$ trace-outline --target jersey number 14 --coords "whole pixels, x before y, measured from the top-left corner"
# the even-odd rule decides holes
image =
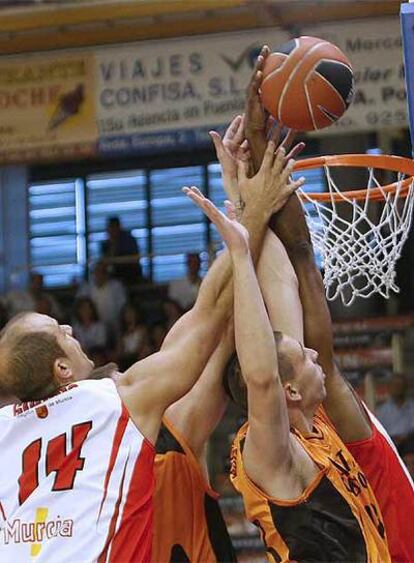
[[[67,453],[66,440],[66,433],[57,436],[53,438],[47,443],[45,465],[46,477],[52,472],[56,472],[52,491],[72,490],[77,472],[83,469],[85,460],[81,456],[81,449],[92,427],[92,421],[82,423],[72,426],[71,433],[71,443],[72,449]],[[23,452],[22,457],[22,473],[18,480],[19,484],[19,502],[21,506],[25,501],[39,485],[39,464],[42,453],[42,437],[28,445]]]

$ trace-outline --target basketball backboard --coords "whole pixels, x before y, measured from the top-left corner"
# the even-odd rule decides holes
[[[403,43],[406,85],[411,137],[412,150],[414,156],[414,1],[410,0],[410,2],[403,3],[401,6],[401,22]]]

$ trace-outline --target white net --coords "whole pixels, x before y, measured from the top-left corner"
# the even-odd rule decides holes
[[[339,295],[344,305],[350,306],[357,297],[369,297],[376,292],[388,299],[391,291],[397,292],[395,264],[399,257],[408,235],[412,219],[414,200],[414,180],[409,183],[408,191],[403,189],[404,174],[398,174],[395,190],[390,191],[384,190],[377,178],[374,168],[368,168],[369,177],[366,195],[363,200],[358,201],[346,196],[336,185],[329,166],[324,166],[330,197],[330,202],[315,201],[306,191],[301,190],[301,199],[308,221],[314,248],[322,256],[324,282],[327,298],[334,301]],[[372,201],[369,194],[375,189],[381,191],[381,201]],[[344,214],[344,206],[348,207]]]

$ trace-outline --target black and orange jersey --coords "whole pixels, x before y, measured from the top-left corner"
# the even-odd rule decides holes
[[[320,469],[315,479],[308,485],[299,498],[287,501],[269,497],[252,482],[244,471],[242,455],[248,424],[247,422],[239,431],[232,448],[231,479],[236,489],[242,494],[247,518],[259,527],[266,547],[269,561],[281,563],[311,561],[325,562],[330,561],[346,563],[387,563],[391,562],[381,513],[374,495],[366,478],[340,438],[323,410],[319,409],[314,418],[313,432],[305,435],[294,429],[290,429],[308,454]]]
[[[174,562],[235,562],[236,558],[218,502],[218,494],[212,490],[206,481],[198,461],[185,441],[168,421],[164,418],[156,445],[155,472],[156,485],[154,499],[154,533],[152,559],[155,563]]]

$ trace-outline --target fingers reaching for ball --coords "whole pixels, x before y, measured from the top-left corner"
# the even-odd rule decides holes
[[[194,186],[190,187],[183,187],[183,191],[197,206],[201,208],[206,215],[215,225],[221,236],[231,252],[240,252],[247,253],[249,248],[248,241],[249,239],[247,230],[236,220],[236,212],[234,204],[226,199],[225,205],[227,216],[224,214]]]

